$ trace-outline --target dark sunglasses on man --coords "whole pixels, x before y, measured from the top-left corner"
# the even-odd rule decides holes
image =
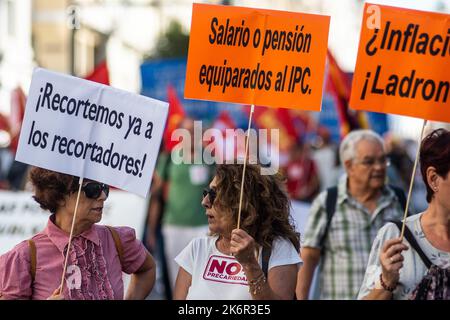
[[[85,194],[86,197],[90,199],[98,199],[101,195],[102,192],[104,192],[107,198],[109,194],[109,186],[105,184],[97,182],[88,182],[88,183],[84,185],[81,189]]]
[[[210,188],[205,188],[203,191],[203,198],[205,198],[208,194],[209,196],[209,201],[211,206],[212,206],[216,197],[216,191]]]

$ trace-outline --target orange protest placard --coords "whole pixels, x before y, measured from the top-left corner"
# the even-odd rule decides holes
[[[291,108],[320,111],[329,26],[329,17],[317,15],[238,7],[198,4],[194,4],[193,9],[185,87],[185,98]]]
[[[353,81],[350,104],[351,108],[379,112],[411,116],[429,120],[450,122],[449,94],[450,86],[450,15],[412,10],[380,5],[366,4],[365,6],[356,66]]]

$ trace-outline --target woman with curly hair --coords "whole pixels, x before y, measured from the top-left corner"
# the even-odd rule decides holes
[[[93,300],[124,299],[124,287],[122,277],[122,271],[132,275],[125,299],[144,299],[152,289],[155,278],[155,262],[141,242],[137,240],[133,229],[126,227],[108,227],[95,224],[101,221],[104,203],[109,194],[109,186],[95,181],[85,180],[82,184],[68,260],[63,293],[59,290],[67,251],[79,184],[79,179],[73,176],[35,167],[30,171],[30,178],[34,188],[34,199],[39,203],[41,208],[52,212],[45,229],[34,236],[30,240],[21,242],[14,248],[0,257],[0,299],[48,299]]]
[[[174,299],[293,299],[295,291],[297,271],[301,262],[299,255],[299,236],[291,225],[289,211],[290,205],[283,181],[279,175],[261,175],[259,165],[247,165],[244,186],[240,228],[237,229],[240,190],[243,165],[219,165],[209,187],[204,193],[202,204],[206,209],[208,220],[210,236],[195,238],[175,259],[180,266],[175,288]]]

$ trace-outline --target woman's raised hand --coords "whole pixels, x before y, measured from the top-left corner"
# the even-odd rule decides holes
[[[230,252],[242,265],[252,263],[258,262],[256,258],[255,253],[256,246],[255,241],[248,233],[241,229],[234,229],[231,234],[231,238],[230,245],[231,243]]]
[[[404,245],[399,237],[395,239],[388,240],[384,243],[380,257],[380,261],[382,268],[382,278],[386,285],[390,287],[395,288],[399,280],[399,272],[403,265],[403,260],[402,251],[409,249],[405,244]]]

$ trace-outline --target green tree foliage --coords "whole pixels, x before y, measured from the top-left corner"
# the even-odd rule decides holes
[[[170,22],[169,26],[164,33],[159,36],[157,43],[153,52],[147,56],[145,60],[157,59],[164,58],[176,58],[187,57],[189,40],[189,34],[183,31],[181,24],[178,21],[174,20]]]

